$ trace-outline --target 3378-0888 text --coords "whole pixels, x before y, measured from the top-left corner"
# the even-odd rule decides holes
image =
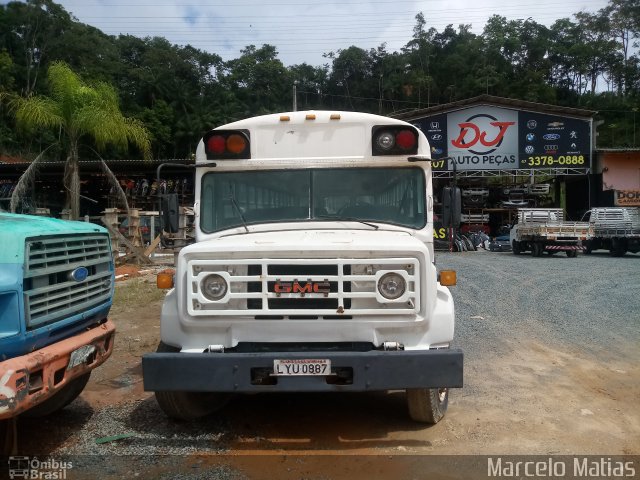
[[[585,159],[583,155],[568,155],[564,156],[559,156],[557,159],[552,156],[539,156],[529,157],[521,162],[527,165],[525,166],[570,165],[584,165]]]

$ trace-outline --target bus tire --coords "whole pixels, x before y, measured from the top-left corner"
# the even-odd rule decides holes
[[[160,407],[167,416],[173,419],[181,421],[193,421],[211,414],[225,406],[232,396],[226,393],[210,392],[167,391],[155,391],[155,397],[157,402]],[[157,353],[179,352],[178,348],[170,346],[160,342],[157,349]]]
[[[437,424],[444,416],[448,406],[448,388],[419,388],[417,389],[407,389],[406,391],[409,414],[412,420],[422,423],[433,424]]]

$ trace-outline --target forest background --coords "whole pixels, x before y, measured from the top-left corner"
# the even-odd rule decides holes
[[[388,51],[385,44],[366,50],[354,45],[324,53],[325,65],[316,66],[305,63],[285,67],[274,45],[247,45],[237,58],[225,62],[218,54],[188,46],[175,45],[161,37],[112,36],[79,21],[52,0],[30,0],[0,5],[0,93],[25,97],[48,94],[46,71],[53,62],[63,61],[87,82],[106,82],[117,89],[122,114],[142,121],[150,133],[153,158],[190,158],[204,132],[216,126],[251,116],[292,110],[294,84],[298,109],[351,110],[391,115],[485,94],[598,111],[597,147],[640,147],[640,0],[614,0],[596,13],[578,12],[571,18],[559,18],[549,28],[531,18],[511,21],[499,15],[491,16],[480,35],[472,33],[470,25],[447,26],[442,32],[429,27],[428,15],[419,13],[405,46],[398,51]],[[32,159],[57,140],[55,131],[19,131],[7,104],[0,104],[0,155]],[[141,158],[141,152],[132,146],[127,149],[112,147],[102,154],[104,158]],[[45,155],[52,160],[65,158],[63,147],[49,149]]]

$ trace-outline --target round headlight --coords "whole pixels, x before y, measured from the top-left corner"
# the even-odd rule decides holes
[[[395,139],[394,135],[390,132],[383,132],[377,136],[376,142],[379,148],[386,151],[392,149],[395,145]]]
[[[201,285],[202,294],[208,299],[212,301],[217,301],[223,298],[226,294],[228,289],[228,285],[225,279],[220,275],[216,274],[212,274],[207,276],[202,280]]]
[[[405,293],[406,287],[406,280],[399,274],[392,271],[381,276],[378,282],[378,290],[381,295],[387,299],[392,300],[398,299]]]

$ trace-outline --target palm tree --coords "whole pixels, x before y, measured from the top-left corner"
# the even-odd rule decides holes
[[[150,158],[150,134],[139,120],[125,117],[120,111],[117,94],[113,87],[102,82],[91,85],[85,82],[64,62],[54,62],[48,68],[47,77],[51,96],[13,97],[10,101],[19,128],[29,131],[35,128],[50,128],[59,133],[67,153],[63,183],[67,194],[67,204],[70,209],[72,220],[79,217],[80,182],[78,165],[80,140],[84,138],[92,138],[99,151],[110,144],[126,149],[130,143],[139,148],[145,158]],[[116,178],[108,170],[109,177]],[[103,169],[107,167],[104,161]]]

